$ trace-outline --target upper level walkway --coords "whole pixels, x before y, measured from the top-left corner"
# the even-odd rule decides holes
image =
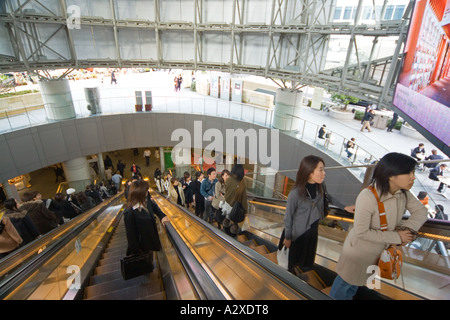
[[[169,112],[202,114],[245,121],[267,127],[271,127],[273,110],[256,106],[228,101],[198,94],[189,88],[184,88],[179,92],[174,92],[173,83],[174,73],[159,71],[146,73],[128,73],[117,77],[117,84],[111,84],[109,77],[103,80],[97,79],[70,81],[71,90],[76,112],[78,118],[95,116],[87,109],[84,88],[91,87],[99,87],[100,91],[102,115],[126,113],[135,113],[135,91],[152,91],[153,112],[165,113]],[[344,166],[359,165],[366,165],[390,152],[398,152],[409,154],[411,149],[417,146],[420,142],[424,142],[427,155],[437,148],[424,138],[419,139],[404,135],[397,130],[391,133],[383,129],[373,128],[372,132],[361,132],[361,123],[357,120],[344,121],[333,119],[328,113],[306,107],[302,107],[300,127],[285,133],[296,137],[326,153]],[[49,123],[44,108],[0,119],[0,133],[22,129],[27,127]],[[416,175],[417,179],[413,189],[415,194],[422,190],[427,191],[430,197],[430,204],[433,209],[436,204],[444,204],[446,214],[450,211],[450,203],[443,195],[437,193],[438,183],[428,179],[428,172],[417,171]],[[344,142],[354,136],[358,149],[356,156],[349,161],[343,146]],[[324,123],[332,133],[332,140],[326,145],[324,140],[317,138],[317,132]],[[351,168],[350,171],[362,180],[365,172],[365,168]],[[299,168],[289,168],[295,171]],[[304,92],[308,95],[313,92]]]

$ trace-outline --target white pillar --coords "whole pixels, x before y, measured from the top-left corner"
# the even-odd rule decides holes
[[[273,198],[274,198],[276,175],[277,171],[276,171],[269,167],[264,167],[259,171],[263,174],[264,180],[264,197]]]
[[[233,168],[234,160],[234,155],[226,153],[228,154],[226,154],[225,165],[226,169],[230,171],[231,173],[232,166]]]
[[[63,162],[63,167],[66,179],[68,181],[69,187],[76,189],[77,192],[84,191],[86,186],[92,183],[89,167],[88,161],[87,161],[86,157],[81,157],[70,160]]]
[[[7,182],[2,183],[3,189],[7,199],[12,198],[13,198],[18,202],[22,201],[15,185],[14,184],[10,184],[7,180]]]
[[[301,120],[292,116],[292,115],[300,117],[301,113],[301,105],[303,92],[298,90],[291,89],[287,89],[279,88],[276,94],[276,102],[274,110],[273,120],[272,124],[274,128],[282,130],[298,130],[301,124]]]
[[[159,148],[160,160],[160,170],[163,174],[165,170],[164,150],[164,148],[162,147]]]
[[[61,120],[75,118],[76,116],[71,93],[68,79],[49,80],[40,80],[39,85],[47,116],[48,120]]]
[[[173,148],[172,151],[172,162],[174,163],[175,167],[175,174],[178,179],[182,178],[184,176],[184,172],[190,172],[191,158],[191,149],[189,148]]]

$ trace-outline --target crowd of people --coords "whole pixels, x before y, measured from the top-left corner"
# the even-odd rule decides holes
[[[98,182],[100,183],[87,185],[84,191],[77,192],[74,188],[67,189],[65,193],[57,192],[53,198],[44,199],[39,191],[32,191],[23,193],[19,202],[13,198],[9,198],[4,201],[5,213],[0,218],[0,258],[5,257],[14,251],[23,246],[83,213],[90,210],[118,192],[114,183],[106,187],[103,182]]]
[[[245,213],[247,209],[247,197],[244,179],[244,168],[242,164],[235,164],[232,168],[231,172],[225,169],[218,174],[215,168],[211,167],[205,172],[197,171],[192,179],[190,172],[184,172],[183,176],[179,179],[173,177],[168,171],[163,175],[159,168],[155,169],[154,178],[158,192],[165,195],[169,199],[175,203],[192,211],[195,215],[208,222],[214,224],[220,229],[232,236],[236,236],[241,229],[242,225],[242,221],[233,221],[230,217],[231,210],[236,201],[242,204]]]
[[[367,267],[376,263],[383,249],[390,245],[404,246],[413,241],[419,229],[427,219],[428,209],[428,195],[422,192],[416,197],[410,190],[414,183],[418,161],[412,156],[394,152],[387,154],[376,164],[370,185],[373,189],[365,188],[360,192],[354,204],[345,205],[327,191],[325,180],[325,161],[314,154],[303,158],[299,166],[294,186],[288,196],[283,229],[278,248],[289,247],[288,270],[298,275],[313,268],[318,242],[319,222],[327,216],[330,203],[354,215],[354,224],[345,241],[337,266],[337,275],[329,295],[335,299],[352,299],[359,286],[365,285],[368,278]],[[185,207],[200,218],[216,226],[230,236],[235,236],[242,231],[243,220],[237,221],[230,215],[236,203],[240,203],[246,216],[248,208],[244,166],[236,163],[230,171],[224,170],[218,173],[213,166],[205,172],[196,171],[193,178],[188,171],[180,178],[173,177],[169,171],[163,174],[158,167],[154,173],[154,180],[158,191],[177,205]],[[111,177],[108,188],[102,183],[87,186],[83,192],[77,192],[73,188],[67,189],[66,194],[56,193],[53,199],[43,199],[39,192],[25,192],[20,203],[13,199],[5,200],[6,212],[0,223],[0,253],[2,257],[92,208],[120,190],[120,186]],[[144,230],[136,227],[135,221],[157,215],[164,225],[168,219],[151,198],[148,182],[144,181],[137,165],[133,163],[131,167],[132,177],[124,188],[127,205],[124,213],[128,244],[127,255],[143,251],[150,252],[158,247],[157,235],[145,234]],[[383,202],[386,210],[387,226],[383,230],[377,198]],[[436,206],[436,219],[447,219],[442,206]],[[409,219],[401,220],[407,208],[410,214]],[[347,149],[353,148],[354,139],[349,139]],[[438,163],[434,168],[442,168]]]

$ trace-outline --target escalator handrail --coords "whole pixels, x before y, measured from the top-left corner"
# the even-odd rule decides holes
[[[207,273],[200,263],[195,257],[190,250],[173,226],[172,226],[170,222],[165,225],[168,236],[190,279],[190,280],[201,300],[224,300],[226,299],[222,292]]]
[[[0,281],[0,299],[3,299],[18,286],[28,277],[32,274],[50,258],[84,230],[88,226],[103,212],[121,198],[123,192],[122,192],[109,199],[108,203],[105,204],[90,214],[90,216],[81,223],[75,225],[62,237],[53,242],[40,253],[33,257],[27,262],[13,271],[9,276]],[[44,243],[53,237],[52,231],[39,239]],[[27,250],[28,246],[21,249],[23,250]]]
[[[332,300],[329,296],[317,289],[311,286],[291,273],[261,255],[255,251],[234,239],[207,222],[193,214],[183,207],[179,206],[171,200],[165,198],[165,200],[175,205],[181,211],[188,215],[216,236],[229,245],[237,250],[274,276],[279,279],[290,287],[304,296],[308,299],[317,300]]]
[[[450,236],[450,223],[449,221],[433,219],[429,218],[422,226],[419,230],[419,232],[424,232],[430,233],[433,229],[441,231],[441,233],[436,233],[442,236],[442,232],[446,233],[446,236]],[[272,198],[267,198],[259,196],[249,195],[248,196],[249,199],[253,199],[260,202],[266,202],[269,204],[277,203],[277,205],[282,206],[286,206],[287,200]],[[331,215],[341,218],[349,219],[354,220],[354,214],[341,209],[331,204],[330,205],[330,209],[332,209],[333,214]],[[409,217],[403,217],[402,220],[407,220]],[[273,212],[273,214],[277,214],[277,212]]]

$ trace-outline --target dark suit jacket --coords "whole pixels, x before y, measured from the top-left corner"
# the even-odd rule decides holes
[[[440,166],[437,167],[432,169],[429,174],[429,178],[436,181],[439,181],[438,176],[442,176],[443,175],[443,171],[440,168]]]

